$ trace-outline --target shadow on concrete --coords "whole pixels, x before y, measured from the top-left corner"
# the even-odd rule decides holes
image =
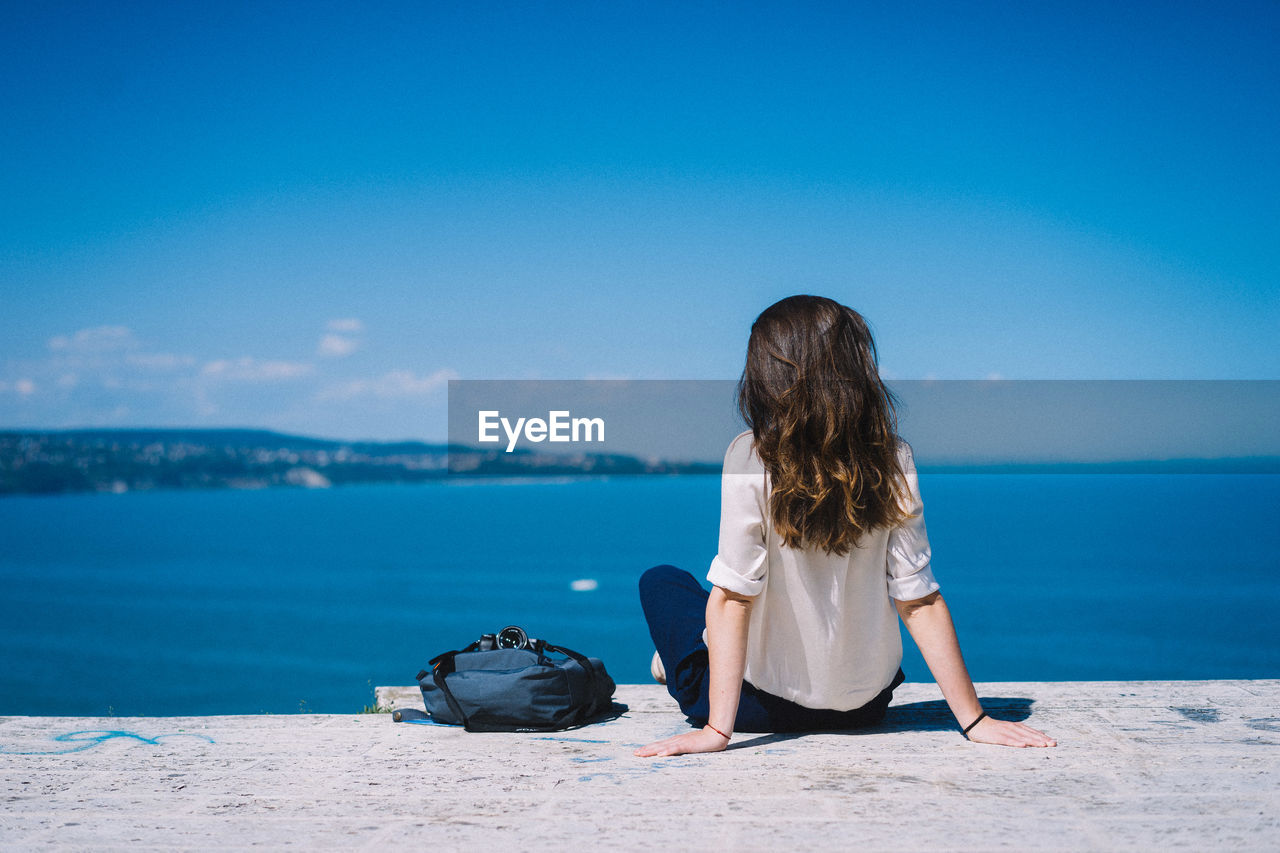
[[[754,736],[747,740],[732,742],[727,746],[725,751],[760,747],[796,739],[812,734],[817,734],[821,732],[787,732]],[[735,737],[742,736],[735,733]]]
[[[612,700],[610,708],[591,718],[579,724],[557,731],[569,731],[579,729],[588,726],[612,721],[617,719],[630,710],[628,705]]]
[[[762,747],[815,734],[857,735],[890,732],[925,731],[959,731],[956,721],[944,699],[889,706],[883,721],[875,725],[846,729],[805,732],[784,732],[760,735],[732,743],[726,750]],[[979,697],[982,706],[992,717],[1021,723],[1029,718],[1034,700],[1024,697]]]
[[[954,716],[944,700],[931,700],[890,706],[883,721],[872,730],[878,731],[922,731],[959,730]],[[985,711],[992,717],[1021,723],[1030,717],[1033,699],[1026,697],[1002,697],[980,696],[979,701]]]

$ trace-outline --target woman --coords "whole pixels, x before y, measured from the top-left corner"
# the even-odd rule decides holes
[[[879,378],[875,344],[863,318],[851,309],[819,296],[793,296],[765,310],[752,326],[738,407],[751,430],[732,440],[724,459],[719,549],[706,577],[714,586],[709,595],[691,574],[667,565],[648,570],[640,580],[641,600],[657,651],[653,666],[696,729],[635,750],[639,757],[725,750],[733,732],[830,730],[872,725],[882,720],[894,690],[902,681],[899,615],[918,645],[961,729],[971,741],[1022,747],[1057,745],[1045,734],[1021,723],[995,719],[984,713],[965,667],[949,612],[930,569],[930,554],[912,449],[897,436],[892,397]]]

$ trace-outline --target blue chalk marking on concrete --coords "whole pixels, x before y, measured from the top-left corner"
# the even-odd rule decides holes
[[[571,760],[578,763],[593,763],[609,761],[613,759],[610,757],[590,758],[572,757]]]
[[[567,737],[563,738],[546,736],[537,738],[538,739],[565,742],[590,743],[605,744],[610,742],[606,740],[601,740],[577,738],[571,738]]]
[[[202,739],[209,743],[216,743],[213,739],[204,735],[189,733],[170,733],[147,737],[133,732],[118,730],[88,730],[68,732],[52,737],[53,741],[63,743],[75,743],[76,745],[66,749],[43,751],[16,751],[0,746],[0,754],[19,755],[63,755],[87,750],[95,747],[109,740],[117,738],[129,738],[152,745],[159,745],[164,738],[177,737],[192,737]]]

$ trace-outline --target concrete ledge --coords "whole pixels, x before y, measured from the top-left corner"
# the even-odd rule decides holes
[[[385,848],[392,844],[467,850],[495,844],[543,851],[595,843],[617,848],[956,850],[1218,848],[1275,850],[1280,840],[1280,680],[1163,682],[989,683],[977,685],[985,707],[1006,718],[1023,719],[1057,738],[1055,749],[1014,749],[969,743],[960,736],[935,684],[902,684],[884,726],[857,733],[739,736],[724,754],[635,759],[634,747],[688,728],[660,685],[620,685],[615,698],[631,709],[618,719],[574,731],[550,734],[468,734],[450,726],[395,724],[384,714],[153,718],[0,718],[0,784],[4,798],[0,845],[10,849],[43,846],[84,849],[291,847]],[[415,688],[378,688],[382,703],[421,707]]]

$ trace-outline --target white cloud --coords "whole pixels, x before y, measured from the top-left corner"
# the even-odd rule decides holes
[[[99,326],[80,330],[68,335],[59,335],[49,339],[48,347],[52,354],[43,365],[50,381],[62,388],[71,388],[92,377],[104,374],[114,377],[114,385],[107,383],[107,387],[120,387],[121,382],[128,385],[128,378],[144,374],[188,372],[198,361],[192,355],[149,351],[128,327],[120,326]]]
[[[124,358],[127,364],[151,370],[162,371],[169,371],[193,365],[196,360],[193,356],[168,353],[130,353]]]
[[[361,343],[358,336],[364,331],[364,323],[357,318],[338,318],[328,321],[326,327],[329,333],[323,335],[317,346],[317,355],[327,357],[344,357],[350,355],[360,347]]]
[[[989,381],[999,381],[1005,379],[1001,373],[992,371],[984,378]]]
[[[201,371],[202,376],[220,380],[252,382],[266,382],[296,379],[312,372],[314,365],[307,363],[276,360],[257,360],[247,356],[232,360],[224,359],[212,361],[205,364]]]
[[[139,344],[132,331],[124,326],[105,325],[80,330],[71,335],[61,335],[51,338],[48,342],[49,349],[60,352],[79,353],[97,353],[114,352],[136,348]]]
[[[450,379],[457,379],[458,375],[453,369],[443,368],[425,376],[418,376],[410,370],[393,370],[377,378],[355,380],[326,388],[317,394],[317,399],[343,401],[362,397],[389,398],[420,397],[430,394],[445,386]]]
[[[359,346],[359,342],[351,338],[335,334],[326,334],[321,338],[317,350],[318,354],[325,356],[342,357],[352,354]]]
[[[25,378],[16,381],[13,386],[15,391],[22,396],[27,396],[35,392],[36,386],[32,380]]]
[[[331,320],[327,323],[326,327],[329,331],[349,333],[361,333],[364,329],[364,325],[362,321],[357,318],[341,318]]]

